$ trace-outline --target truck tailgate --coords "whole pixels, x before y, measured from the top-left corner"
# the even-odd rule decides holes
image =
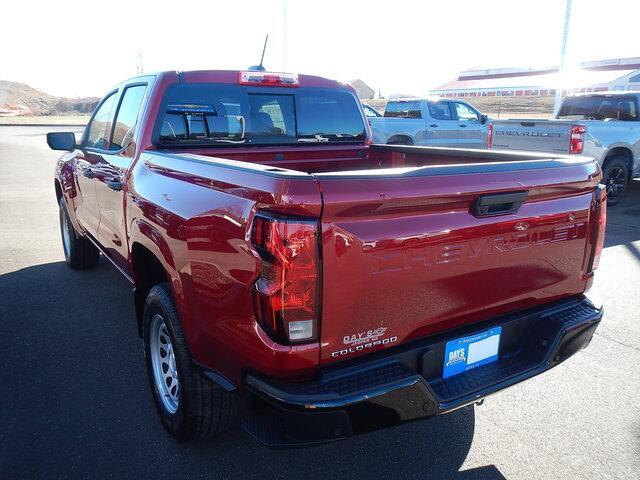
[[[575,159],[427,167],[385,171],[317,174],[323,196],[322,229],[323,286],[322,290],[321,363],[351,358],[379,349],[391,347],[412,339],[514,310],[532,306],[585,291],[586,247],[589,235],[589,218],[598,178],[598,166],[593,162]],[[499,192],[527,192],[526,199],[516,213],[482,217],[470,213],[477,197],[492,198]]]
[[[492,123],[494,127],[493,140],[493,149],[500,149],[568,153],[569,149],[571,129],[571,124],[563,121],[551,120],[497,120]]]

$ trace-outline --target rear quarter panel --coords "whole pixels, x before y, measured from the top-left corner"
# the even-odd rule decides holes
[[[426,119],[397,118],[393,117],[379,117],[377,118],[369,118],[368,120],[371,127],[373,142],[376,143],[386,144],[393,136],[407,136],[412,138],[414,145],[425,145],[427,134]]]
[[[587,126],[587,133],[584,150],[583,154],[597,160],[601,166],[611,150],[615,148],[623,148],[627,149],[631,152],[633,159],[633,169],[636,174],[640,172],[640,122],[626,121],[586,121],[581,123]]]
[[[249,229],[256,211],[262,209],[284,213],[319,217],[320,213],[320,195],[313,177],[286,178],[214,165],[215,161],[202,157],[143,153],[134,168],[127,204],[131,244],[139,243],[150,249],[162,262],[170,278],[178,310],[190,350],[196,362],[221,374],[234,383],[239,384],[245,369],[255,370],[274,377],[303,376],[316,369],[319,358],[318,343],[289,347],[275,345],[259,328],[254,318],[251,287],[262,267],[249,243]]]

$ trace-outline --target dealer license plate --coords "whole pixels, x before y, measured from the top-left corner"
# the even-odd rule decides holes
[[[443,378],[447,378],[467,371],[474,368],[494,362],[498,359],[500,338],[502,328],[498,326],[483,332],[461,338],[447,342],[446,346],[444,359]]]

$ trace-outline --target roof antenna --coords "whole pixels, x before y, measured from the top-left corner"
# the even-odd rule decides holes
[[[265,71],[265,69],[263,66],[263,62],[266,49],[268,40],[268,34],[266,34],[265,40],[264,42],[263,49],[259,65],[249,67],[249,71]]]

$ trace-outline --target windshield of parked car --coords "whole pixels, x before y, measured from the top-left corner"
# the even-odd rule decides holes
[[[162,146],[245,145],[357,142],[367,139],[364,123],[356,98],[347,90],[312,88],[295,88],[249,87],[234,85],[183,83],[170,87],[165,97],[156,128],[157,143]]]
[[[558,118],[596,120],[604,120],[609,119],[613,120],[634,121],[638,121],[638,107],[636,99],[632,96],[612,95],[594,95],[596,96],[569,97],[565,99],[558,115]]]

